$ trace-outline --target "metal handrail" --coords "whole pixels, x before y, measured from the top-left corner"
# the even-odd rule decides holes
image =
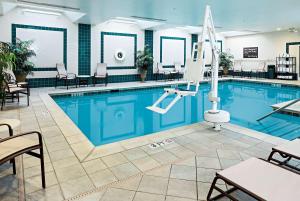
[[[299,99],[297,99],[291,102],[286,105],[281,107],[266,115],[256,120],[259,121],[260,121],[272,115],[273,114],[278,112],[290,106],[295,104],[296,103],[300,101],[300,97]]]

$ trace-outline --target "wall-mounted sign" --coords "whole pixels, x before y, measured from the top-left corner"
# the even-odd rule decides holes
[[[244,48],[243,49],[243,58],[258,58],[258,47],[246,47]]]
[[[122,50],[117,50],[115,53],[115,59],[120,62],[124,61],[124,60],[126,56],[125,52]]]

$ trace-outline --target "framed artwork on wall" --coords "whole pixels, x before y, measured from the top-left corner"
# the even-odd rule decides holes
[[[243,58],[258,58],[258,47],[246,47],[244,48],[243,49]]]

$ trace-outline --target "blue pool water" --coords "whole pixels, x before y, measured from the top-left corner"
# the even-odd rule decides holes
[[[181,99],[166,115],[160,115],[146,109],[146,107],[151,105],[163,94],[163,88],[155,88],[123,91],[117,92],[88,94],[73,96],[52,96],[56,102],[82,131],[95,146],[100,145],[135,137],[190,124],[203,121],[203,115],[204,111],[210,108],[211,104],[207,98],[210,88],[210,84],[201,84],[199,94],[195,97],[188,97]],[[271,85],[245,82],[227,81],[219,83],[219,91],[221,99],[220,108],[231,113],[231,123],[239,125],[275,136],[291,140],[300,136],[300,117],[296,117],[282,114],[275,114],[264,120],[259,123],[255,120],[272,111],[270,105],[281,102],[292,100],[300,97],[300,88],[294,87],[273,86]],[[173,99],[169,98],[162,104],[165,105]]]

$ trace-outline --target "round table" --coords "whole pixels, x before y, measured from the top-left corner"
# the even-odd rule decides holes
[[[16,119],[0,119],[0,124],[6,124],[10,125],[13,130],[16,128],[18,128],[20,125],[20,120]],[[0,132],[3,132],[8,131],[8,127],[6,126],[0,126]]]

